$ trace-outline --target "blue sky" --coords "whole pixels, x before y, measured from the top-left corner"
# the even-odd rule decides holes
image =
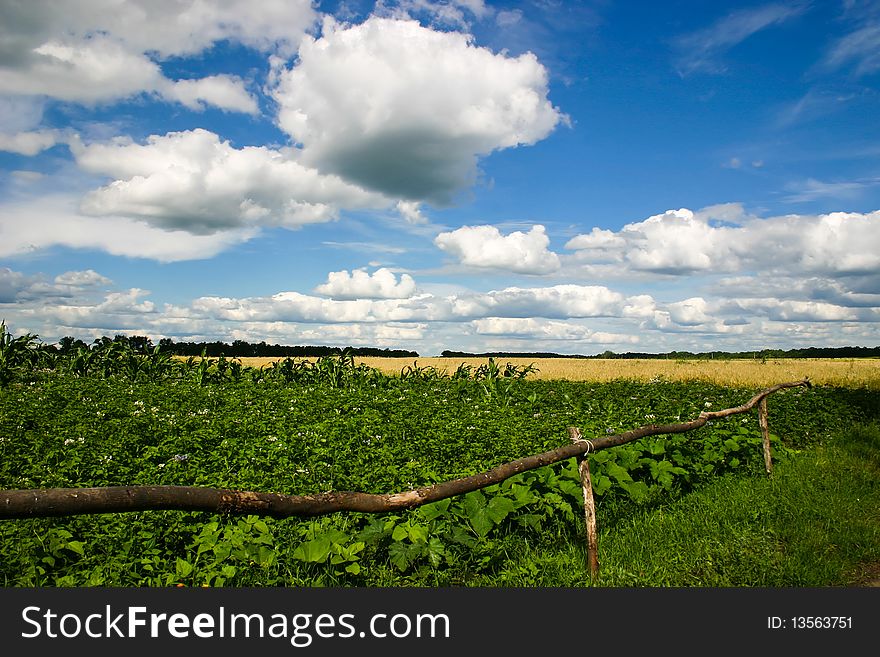
[[[577,354],[880,345],[880,3],[856,0],[817,2],[488,2],[477,0],[311,3],[302,1],[76,0],[65,2],[0,0],[0,315],[15,334],[33,332],[50,343],[68,335],[88,340],[118,333],[160,338],[407,348],[426,356],[443,351],[548,351]]]

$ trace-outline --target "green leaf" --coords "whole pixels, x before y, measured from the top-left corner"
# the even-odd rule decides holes
[[[437,538],[431,538],[427,543],[425,549],[425,553],[427,556],[429,561],[434,568],[439,567],[445,554],[445,548],[443,543]]]
[[[473,513],[475,513],[486,506],[486,500],[485,495],[480,491],[478,490],[467,493],[462,499],[461,503],[465,511],[466,515],[470,516]]]
[[[392,535],[392,539],[395,541],[403,541],[409,534],[406,525],[399,525],[394,528]]]
[[[608,475],[618,481],[621,485],[627,482],[631,482],[632,478],[627,470],[614,462],[607,462],[606,469]]]
[[[409,527],[408,534],[410,540],[414,543],[419,541],[423,542],[427,542],[429,532],[428,527],[421,525],[413,525]]]
[[[212,548],[214,555],[215,561],[220,562],[224,560],[230,556],[231,552],[231,546],[227,543],[221,543],[216,545]]]
[[[84,546],[83,542],[79,541],[69,541],[65,546],[67,549],[80,555],[84,554]]]
[[[435,502],[419,507],[418,514],[420,515],[428,521],[433,520],[441,516],[446,514],[451,502],[451,498],[446,498],[446,499]]]
[[[654,442],[648,444],[648,449],[651,454],[656,456],[664,454],[666,449],[665,445],[661,442]]]
[[[593,495],[600,496],[609,490],[612,486],[612,482],[610,478],[601,474],[597,472],[591,475],[591,480],[593,492]]]
[[[276,556],[275,551],[271,548],[264,546],[259,546],[257,562],[260,566],[266,567],[271,565],[275,562]]]
[[[643,482],[631,482],[620,482],[621,487],[625,490],[633,500],[638,501],[644,500],[649,490],[648,486]]]
[[[583,501],[583,487],[580,483],[569,480],[560,480],[557,485],[561,491],[581,502]]]
[[[486,508],[487,515],[495,524],[499,524],[516,508],[512,500],[506,497],[500,496],[493,496]]]
[[[399,542],[391,544],[388,549],[390,562],[402,572],[406,571],[410,564],[410,552],[407,545]]]
[[[184,578],[191,574],[193,567],[190,563],[178,557],[175,564],[175,572],[179,578]]]
[[[468,515],[468,520],[475,531],[482,537],[486,537],[495,525],[486,508],[478,508]]]
[[[314,563],[318,563],[326,561],[331,551],[331,542],[327,537],[321,537],[301,544],[292,552],[292,557],[305,562]]]

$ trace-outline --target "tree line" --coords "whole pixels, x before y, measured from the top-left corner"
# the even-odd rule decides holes
[[[420,356],[416,351],[369,347],[337,347],[308,345],[296,346],[268,344],[264,341],[252,343],[238,339],[230,343],[220,341],[200,342],[175,342],[169,338],[162,338],[155,346],[149,337],[117,335],[113,338],[103,337],[94,341],[91,346],[100,346],[112,342],[126,344],[133,352],[145,354],[158,348],[159,352],[180,356],[199,356],[236,358],[247,357],[316,357],[337,356],[345,353],[353,356],[400,357],[416,358]],[[68,336],[61,339],[56,347],[60,352],[65,353],[85,347],[90,349],[90,345],[79,339]]]
[[[567,354],[560,354],[545,352],[491,352],[475,353],[446,350],[440,355],[449,358],[562,358],[585,359],[664,359],[687,360],[732,359],[752,359],[759,360],[793,358],[873,358],[880,357],[880,347],[843,346],[845,347],[813,347],[784,350],[778,349],[770,349],[736,352],[713,351],[705,352],[674,351],[662,353],[631,352],[619,353],[608,351],[593,355]]]
[[[112,342],[123,343],[136,353],[146,354],[158,348],[159,352],[180,356],[241,357],[294,357],[316,358],[341,355],[408,358],[419,358],[418,351],[370,347],[340,347],[336,346],[268,344],[264,341],[253,343],[238,339],[230,343],[220,341],[198,342],[175,342],[169,338],[161,338],[156,346],[148,336],[127,336],[119,334],[112,338],[104,337],[94,340],[91,346],[104,346]],[[673,359],[677,360],[746,359],[760,360],[794,358],[880,358],[880,347],[843,346],[839,347],[812,347],[788,349],[767,349],[735,352],[715,351],[705,352],[673,351],[661,353],[634,352],[616,353],[608,350],[594,355],[572,354],[562,354],[551,352],[518,352],[496,351],[479,353],[453,350],[443,350],[441,356],[447,358],[528,358],[611,359]],[[85,347],[90,349],[90,344],[67,335],[52,347],[63,354]]]

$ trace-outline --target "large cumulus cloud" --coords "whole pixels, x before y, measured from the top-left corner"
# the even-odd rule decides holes
[[[424,200],[442,204],[450,201],[457,192],[474,181],[478,157],[499,149],[532,144],[546,137],[566,117],[547,100],[548,84],[546,71],[533,54],[510,57],[476,46],[467,34],[427,29],[414,21],[373,17],[352,27],[326,20],[321,38],[305,37],[294,66],[288,69],[278,61],[273,93],[279,107],[278,123],[303,150],[304,161],[370,189],[407,200]]]

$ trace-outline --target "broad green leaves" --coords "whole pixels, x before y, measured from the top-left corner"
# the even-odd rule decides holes
[[[567,426],[578,426],[587,438],[696,416],[709,398],[715,408],[742,403],[747,393],[700,384],[585,383],[531,380],[498,367],[464,368],[450,376],[413,367],[402,377],[378,375],[344,358],[306,366],[297,361],[280,361],[276,371],[239,369],[237,362],[219,359],[163,360],[160,354],[131,354],[107,342],[72,352],[51,366],[21,368],[32,354],[24,340],[6,354],[18,363],[0,394],[0,488],[180,484],[305,494],[329,490],[399,491],[478,473],[505,462],[567,443]],[[412,582],[491,571],[508,543],[537,543],[549,536],[575,537],[583,524],[583,495],[575,458],[520,474],[500,484],[403,513],[374,516],[335,514],[319,520],[246,518],[167,512],[5,522],[0,527],[0,576],[13,585],[96,584],[139,586],[195,585],[228,586],[309,584],[352,585],[376,581],[390,571]],[[624,509],[692,489],[722,473],[762,472],[760,433],[754,416],[738,416],[685,435],[659,436],[588,455],[599,512],[611,506]],[[803,414],[791,410],[808,398],[782,395],[771,404],[771,426],[781,437],[818,435],[869,406],[867,402],[847,405],[839,391],[814,391],[823,401],[809,404]],[[774,455],[784,455],[784,445],[773,435]]]

